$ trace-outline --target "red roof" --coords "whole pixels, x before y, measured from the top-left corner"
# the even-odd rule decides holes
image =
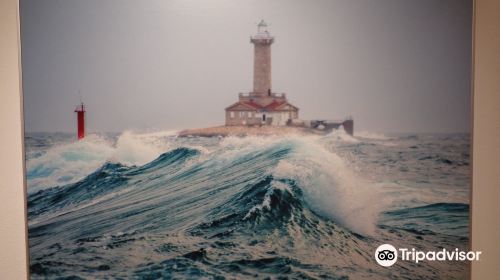
[[[245,101],[240,103],[242,103],[256,109],[263,109],[270,110],[274,110],[280,106],[286,103],[287,102],[279,102],[275,100],[269,104],[265,106],[263,106],[253,101]]]
[[[277,102],[275,99],[274,101],[266,106],[265,105],[265,109],[272,110],[274,110],[285,103],[287,102]]]
[[[240,102],[242,103],[249,106],[254,108],[255,109],[260,109],[264,108],[262,106],[258,104],[253,101],[248,101],[246,102]]]
[[[269,104],[265,106],[263,106],[251,100],[252,101],[239,101],[228,107],[225,109],[230,109],[238,105],[242,105],[246,107],[248,107],[255,110],[260,110],[273,111],[280,107],[281,106],[287,104],[296,109],[298,109],[296,107],[290,104],[286,101],[282,101],[280,102],[275,100],[273,101]]]

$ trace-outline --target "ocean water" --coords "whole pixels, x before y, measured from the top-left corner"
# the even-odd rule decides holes
[[[361,132],[352,137],[338,130],[324,136],[310,135],[270,136],[266,137],[186,138],[177,137],[175,130],[151,133],[132,133],[90,135],[82,141],[75,141],[73,134],[32,133],[26,135],[30,270],[32,279],[467,279],[469,266],[468,262],[424,262],[417,264],[399,261],[391,268],[379,267],[373,256],[376,248],[383,243],[422,250],[437,250],[441,248],[466,250],[469,242],[469,191],[470,175],[469,134],[419,134],[389,135]]]

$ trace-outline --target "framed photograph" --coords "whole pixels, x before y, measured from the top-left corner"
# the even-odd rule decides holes
[[[429,1],[201,1],[179,0],[157,1],[46,1],[20,0],[20,10],[26,167],[29,267],[31,279],[469,279],[471,261],[481,260],[481,252],[470,249],[471,162],[472,0]]]

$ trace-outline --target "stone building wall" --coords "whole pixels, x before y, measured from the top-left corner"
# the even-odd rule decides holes
[[[282,126],[286,125],[290,119],[298,119],[298,111],[291,110],[289,111],[273,111],[269,112],[249,111],[234,111],[226,110],[226,125],[267,125]]]
[[[261,118],[258,111],[226,111],[226,125],[261,125]]]

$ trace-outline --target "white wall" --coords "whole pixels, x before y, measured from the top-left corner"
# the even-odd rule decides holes
[[[1,0],[0,5],[0,128],[0,251],[0,279],[27,279],[26,232],[25,226],[24,175],[23,169],[24,159],[22,141],[22,133],[21,108],[22,100],[20,92],[20,74],[19,51],[18,45],[19,37],[18,0]]]

